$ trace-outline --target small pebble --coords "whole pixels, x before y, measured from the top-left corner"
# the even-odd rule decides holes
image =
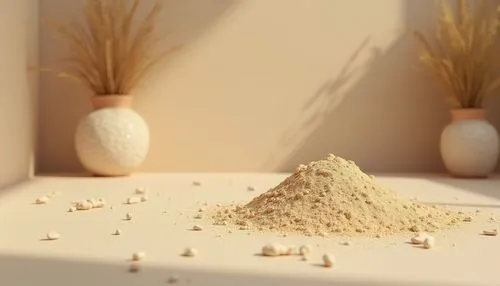
[[[312,247],[309,245],[303,245],[299,247],[299,254],[302,255],[306,255],[310,253]]]
[[[301,260],[304,261],[309,261],[309,256],[307,255],[302,255]]]
[[[469,217],[466,217],[462,220],[465,222],[471,222],[472,221],[472,217],[468,216]]]
[[[182,256],[189,257],[194,257],[198,255],[198,250],[194,248],[186,248],[183,253]]]
[[[143,259],[146,255],[144,252],[137,252],[132,255],[132,260],[134,261],[138,261]]]
[[[194,225],[192,228],[192,230],[197,231],[202,231],[203,229],[203,227],[199,225]]]
[[[491,230],[483,230],[482,234],[486,236],[496,236],[498,235],[498,231],[495,229]]]
[[[193,217],[196,219],[202,219],[203,218],[202,214],[198,214]]]
[[[275,243],[270,243],[272,244],[266,244],[262,249],[262,255],[265,256],[273,257],[278,256],[285,255],[289,252],[288,248],[283,245]]]
[[[413,244],[418,245],[422,245],[424,243],[425,239],[429,237],[429,235],[425,233],[421,233],[414,236],[412,237],[410,241]]]
[[[198,212],[200,212],[200,213],[205,211],[205,209],[204,208],[200,208],[199,207]]]
[[[140,195],[145,195],[147,193],[147,189],[145,188],[140,187],[135,189],[135,194]]]
[[[93,203],[93,208],[102,208],[106,205],[106,201],[105,200],[101,198],[102,199],[99,199]]]
[[[297,253],[298,253],[298,249],[297,246],[293,245],[289,246],[284,249],[284,253],[281,254],[283,255],[291,255]]]
[[[251,186],[248,186],[247,189],[247,191],[255,191],[255,187]]]
[[[435,245],[435,238],[430,236],[426,238],[425,239],[423,244],[423,248],[428,249],[430,249],[434,247]]]
[[[122,231],[120,229],[116,229],[113,234],[114,235],[121,235]]]
[[[45,204],[51,199],[47,196],[42,196],[38,198],[37,198],[35,202],[37,204]]]
[[[95,205],[97,201],[95,199],[91,198],[86,200],[89,204],[90,204],[92,208],[94,208],[94,204]]]
[[[199,181],[193,181],[193,185],[196,186],[201,186],[201,182]]]
[[[131,213],[127,213],[126,216],[126,220],[132,220],[133,216]]]
[[[141,202],[141,197],[135,196],[131,197],[128,198],[126,203],[129,204],[136,204]]]
[[[56,232],[52,232],[54,231],[50,232],[46,235],[46,239],[49,240],[58,240],[60,238],[60,234]]]
[[[76,211],[76,207],[70,207],[68,210],[68,212],[72,212]]]
[[[346,241],[342,242],[342,245],[346,246],[350,246],[351,244],[351,242],[349,241]]]
[[[146,202],[148,199],[149,198],[145,195],[144,195],[142,196],[141,197],[141,202]]]
[[[90,202],[86,201],[81,201],[76,204],[76,209],[80,211],[85,210],[89,210],[93,208],[93,206]]]
[[[333,255],[328,253],[326,254],[324,254],[322,258],[324,267],[325,267],[329,268],[334,266],[335,262],[335,259]]]

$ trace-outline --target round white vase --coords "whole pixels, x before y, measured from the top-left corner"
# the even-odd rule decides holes
[[[451,111],[452,117],[452,122],[445,127],[441,135],[440,146],[440,150],[443,161],[449,172],[454,176],[468,178],[484,178],[489,176],[495,169],[498,161],[499,151],[499,135],[495,127],[486,120],[484,110],[480,109],[456,109]]]
[[[150,138],[148,126],[146,122],[139,114],[129,107],[131,98],[121,98],[121,95],[114,99],[110,96],[106,95],[93,101],[94,111],[84,117],[79,123],[76,130],[75,139],[75,147],[77,155],[83,167],[96,176],[128,176],[140,166],[146,158],[149,150]],[[121,102],[128,99],[128,102]]]

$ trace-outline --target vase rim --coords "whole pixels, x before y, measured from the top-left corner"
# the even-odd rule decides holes
[[[475,119],[484,120],[485,118],[485,110],[482,108],[457,108],[459,109],[454,109],[450,110],[451,115],[453,120],[460,120]]]
[[[91,98],[91,102],[94,109],[95,110],[106,108],[131,108],[133,100],[133,98],[131,95],[123,94],[108,94],[104,95],[95,95]]]

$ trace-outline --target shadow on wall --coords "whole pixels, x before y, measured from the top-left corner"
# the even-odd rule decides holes
[[[90,109],[89,94],[80,88],[75,88],[75,84],[56,77],[52,74],[45,73],[40,75],[40,91],[39,106],[51,106],[51,108],[39,108],[38,119],[39,124],[38,135],[38,148],[45,152],[37,152],[36,170],[44,170],[44,172],[69,172],[82,171],[72,147],[61,149],[56,146],[73,146],[73,133],[79,121]],[[204,1],[192,0],[178,1],[174,0],[165,0],[165,8],[158,27],[158,32],[162,35],[167,35],[175,31],[171,38],[177,45],[187,46],[193,41],[200,37],[235,8],[237,1],[233,0]],[[40,14],[42,18],[54,18],[64,21],[81,20],[81,9],[84,1],[46,0],[41,3]],[[40,34],[40,53],[44,55],[51,55],[41,59],[40,65],[44,67],[53,67],[58,65],[61,55],[67,53],[65,45],[50,29],[43,28]],[[60,162],[52,165],[51,161]],[[59,112],[50,112],[57,109]],[[148,8],[146,4],[144,9]]]
[[[430,79],[421,71],[417,61],[415,45],[409,32],[413,29],[432,23],[435,9],[434,2],[406,0],[406,30],[392,46],[385,50],[369,45],[368,39],[360,45],[341,72],[325,82],[305,105],[303,109],[304,114],[312,114],[284,134],[278,149],[288,151],[288,155],[281,159],[271,158],[266,165],[270,165],[278,171],[292,171],[298,164],[321,158],[329,152],[356,161],[361,168],[374,172],[423,172],[443,170],[438,148],[440,129],[435,125],[444,126],[448,117],[447,110],[437,89],[429,83]],[[347,90],[342,88],[357,71],[352,65],[359,53],[371,53],[370,60],[363,65],[364,74]],[[430,85],[426,93],[409,87]],[[303,134],[301,138],[296,138],[297,134]],[[369,97],[371,104],[365,104]]]
[[[175,275],[180,280],[172,285],[206,285],[229,286],[277,285],[298,286],[313,284],[319,286],[333,285],[344,286],[354,285],[387,286],[399,285],[408,286],[415,286],[423,284],[407,281],[396,284],[391,284],[372,281],[346,281],[334,278],[330,275],[326,275],[321,278],[313,278],[309,279],[257,274],[240,274],[236,272],[196,271],[191,267],[184,269],[165,267],[155,267],[147,265],[141,266],[141,271],[136,273],[129,273],[125,262],[121,265],[106,264],[99,262],[82,262],[33,257],[6,255],[0,255],[0,269],[2,269],[2,280],[5,285],[25,286],[42,285],[63,285],[80,286],[119,285],[123,286],[134,285],[167,285],[168,278]],[[315,265],[310,267],[319,267]]]

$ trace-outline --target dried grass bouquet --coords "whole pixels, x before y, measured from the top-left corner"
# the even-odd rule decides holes
[[[156,21],[162,8],[161,0],[157,0],[153,7],[143,19],[135,19],[141,0],[86,0],[84,11],[84,24],[76,23],[68,23],[48,22],[68,45],[71,54],[69,58],[64,60],[68,64],[68,70],[62,71],[57,71],[58,76],[75,80],[83,84],[97,96],[108,95],[127,95],[135,88],[153,66],[171,50],[160,53],[155,53],[154,48],[158,41],[154,34],[156,25]],[[139,25],[134,33],[134,26],[136,20]]]
[[[440,12],[437,21],[435,38],[430,41],[421,32],[415,32],[414,34],[421,47],[420,60],[446,91],[445,98],[453,109],[468,108],[481,108],[486,97],[500,87],[499,66],[500,49],[497,47],[499,22],[498,15],[499,10],[497,5],[491,4],[484,0],[456,0],[456,13],[450,2],[445,0],[439,0]]]

